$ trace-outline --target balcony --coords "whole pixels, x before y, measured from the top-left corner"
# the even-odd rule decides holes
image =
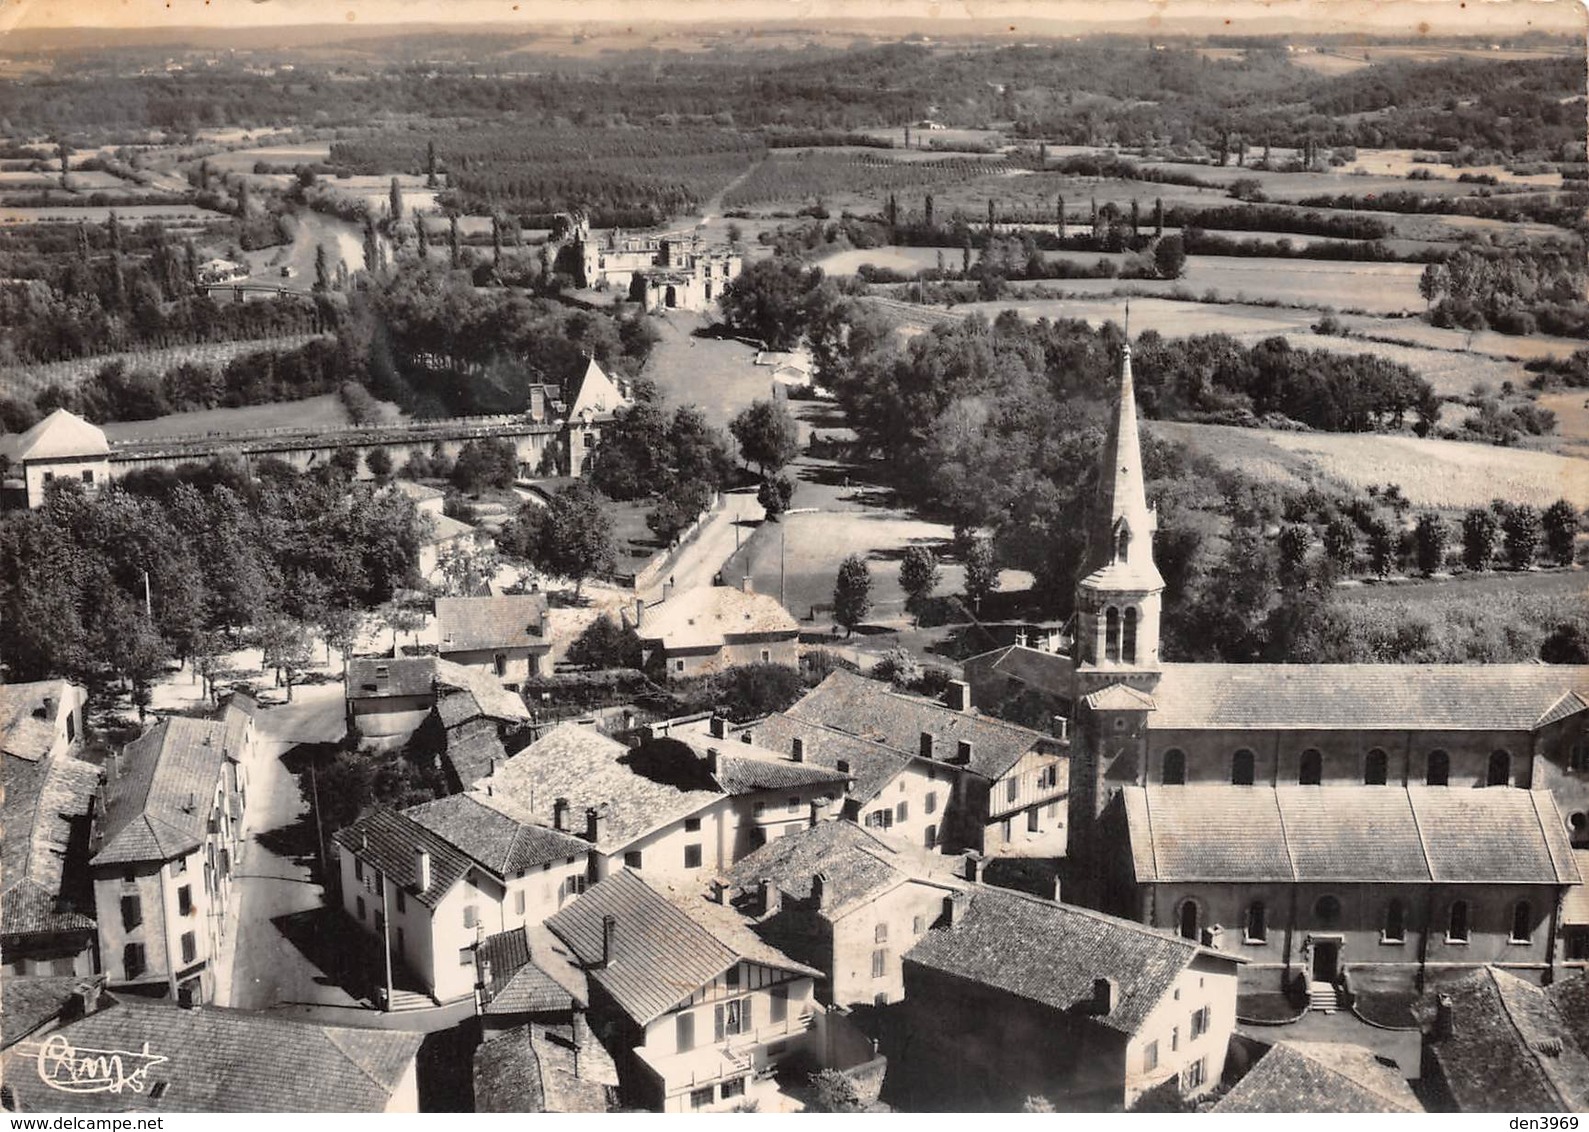
[[[815,1013],[790,1017],[786,1021],[764,1025],[747,1034],[732,1035],[722,1042],[703,1045],[684,1053],[656,1054],[643,1047],[634,1052],[660,1078],[667,1093],[673,1093],[743,1076],[755,1068],[758,1054],[771,1044],[799,1037],[813,1028]]]

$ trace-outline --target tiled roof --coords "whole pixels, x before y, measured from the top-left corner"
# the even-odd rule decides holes
[[[9,1047],[62,1014],[71,1002],[78,987],[100,976],[28,976],[7,974],[0,982],[0,1048]]]
[[[400,815],[430,831],[501,879],[511,878],[528,869],[588,853],[590,844],[581,839],[531,822],[531,816],[504,800],[473,794],[457,794],[405,809]]]
[[[478,701],[471,692],[463,691],[443,696],[438,700],[435,710],[444,728],[450,729],[468,721],[483,717],[484,712]]]
[[[481,714],[505,722],[522,722],[531,719],[531,713],[520,695],[506,688],[488,672],[435,657],[435,678],[445,694],[447,688],[468,692],[478,706]]]
[[[1012,645],[968,658],[962,666],[969,673],[979,670],[1011,677],[1036,690],[1066,699],[1074,696],[1074,667],[1071,658],[1065,655],[1020,645]]]
[[[444,514],[429,515],[429,524],[424,540],[425,545],[438,545],[450,542],[464,536],[478,533],[475,527]]]
[[[435,604],[439,648],[443,654],[470,650],[524,647],[549,647],[543,635],[547,601],[542,593],[485,597],[437,598]]]
[[[1013,767],[1026,752],[1051,742],[1040,733],[973,713],[958,712],[936,702],[896,693],[887,685],[839,669],[789,709],[787,714],[798,721],[818,723],[865,739],[879,741],[906,754],[917,754],[922,733],[934,734],[936,760],[953,761],[959,741],[971,741],[970,771],[995,780]]]
[[[72,695],[71,685],[66,680],[47,680],[20,684],[0,684],[0,752],[26,760],[37,760],[49,753],[57,738],[57,717]],[[49,718],[36,717],[36,712]]]
[[[1424,1055],[1438,1062],[1457,1112],[1589,1111],[1589,1059],[1544,990],[1495,967],[1486,967],[1460,979],[1439,984],[1418,1003],[1418,1013],[1427,1030],[1434,1023],[1438,996],[1451,997],[1452,1019],[1450,1036],[1427,1036]]]
[[[507,755],[498,734],[497,724],[489,719],[478,717],[455,727],[446,728],[446,747],[441,756],[450,765],[457,782],[465,786],[490,774],[495,766],[506,761]]]
[[[223,728],[223,749],[227,757],[236,762],[242,758],[244,745],[254,725],[254,711],[258,709],[251,698],[241,694],[235,694],[220,710],[218,716]]]
[[[202,1009],[185,1009],[126,998],[60,1030],[77,1050],[140,1051],[165,1059],[150,1066],[142,1094],[70,1092],[47,1087],[37,1071],[38,1043],[29,1039],[4,1052],[5,1080],[25,1110],[116,1113],[135,1108],[150,1112],[332,1112],[381,1111],[412,1068],[424,1035],[410,1031],[323,1026],[205,1005]]]
[[[626,869],[614,873],[546,921],[548,928],[564,942],[590,971],[590,976],[635,1023],[645,1025],[664,1014],[695,991],[743,959],[807,975],[819,975],[759,940],[731,908],[711,904],[703,898],[661,891],[638,874]],[[615,918],[614,957],[602,968],[603,920],[607,915]]]
[[[332,839],[348,851],[379,868],[385,876],[427,907],[434,907],[470,869],[470,859],[446,840],[403,814],[379,809],[336,833]],[[429,851],[431,860],[431,884],[423,893],[416,889],[417,875],[416,852],[422,848]]]
[[[1559,978],[1546,989],[1546,994],[1563,1022],[1571,1031],[1580,1048],[1589,1054],[1589,973],[1581,969],[1568,976]]]
[[[3,893],[0,897],[0,933],[8,935],[94,929],[94,921],[88,916],[60,907],[63,869],[72,831],[71,819],[84,817],[91,812],[100,772],[98,767],[67,755],[53,755],[37,763],[0,755],[4,773],[3,803],[0,807],[0,860],[3,864]]]
[[[559,797],[569,800],[568,829],[584,831],[588,808],[606,807],[607,823],[597,847],[608,854],[659,828],[697,813],[724,797],[715,789],[685,788],[636,772],[632,750],[588,727],[564,723],[500,765],[495,775],[473,784],[478,788],[489,782],[495,797],[504,798],[530,812],[541,825],[554,826],[554,803]]]
[[[122,770],[107,785],[102,846],[91,863],[100,865],[171,859],[203,844],[215,791],[224,774],[226,728],[219,722],[171,716],[125,748],[119,761]]]
[[[478,961],[489,963],[491,977],[486,989],[486,1014],[506,1014],[568,1012],[578,999],[533,960],[527,932],[522,926],[489,937],[482,943],[478,953]]]
[[[835,794],[841,793],[843,785],[850,776],[822,766],[805,763],[796,763],[789,759],[746,756],[726,745],[720,749],[716,779],[726,793],[737,796],[767,790],[780,790],[816,786],[833,786]]]
[[[64,409],[56,409],[43,418],[40,422],[19,436],[11,445],[10,456],[15,463],[59,457],[108,455],[110,450],[106,435],[102,429]]]
[[[587,412],[595,416],[604,416],[612,414],[625,403],[617,384],[605,372],[595,359],[591,357],[579,381],[568,412],[569,418],[576,418]]]
[[[660,641],[666,650],[719,647],[732,639],[749,635],[771,634],[798,635],[799,624],[774,598],[726,586],[698,586],[677,594],[659,605],[647,608],[638,634],[644,641]]]
[[[1566,694],[1589,690],[1589,667],[1533,664],[1387,665],[1167,664],[1153,693],[1158,706],[1148,725],[1154,729],[1463,730],[1530,731],[1558,717]]]
[[[1372,1051],[1361,1046],[1339,1043],[1282,1041],[1271,1047],[1233,1088],[1214,1107],[1212,1111],[1246,1113],[1420,1113],[1424,1111],[1403,1073],[1393,1066],[1384,1065]]]
[[[437,667],[436,657],[381,657],[377,658],[354,658],[349,660],[346,671],[346,687],[348,698],[359,699],[422,696],[434,692]]]
[[[477,1048],[474,1058],[475,1111],[498,1113],[598,1113],[608,1111],[607,1090],[601,1078],[617,1083],[609,1055],[593,1037],[575,1056],[569,1027],[532,1023],[498,1035]]]
[[[726,877],[735,887],[752,890],[762,878],[771,880],[782,892],[801,901],[810,897],[815,873],[824,876],[825,897],[830,918],[836,918],[858,903],[872,899],[909,878],[890,861],[896,854],[870,834],[850,821],[825,821],[768,842],[733,865]]]
[[[1154,697],[1124,684],[1116,683],[1099,690],[1084,697],[1084,701],[1089,708],[1095,711],[1154,711],[1157,705]]]
[[[1110,1014],[1094,1016],[1100,1025],[1132,1035],[1169,991],[1177,976],[1200,954],[1212,954],[1191,941],[1112,916],[996,888],[978,887],[950,926],[929,931],[905,956],[907,962],[985,985],[1060,1011],[1084,1010],[1094,995],[1094,980],[1114,978],[1118,989],[1117,1006]]]
[[[1190,787],[1127,787],[1122,791],[1137,881],[1316,881],[1577,884],[1581,881],[1559,816],[1549,793],[1500,787],[1472,791],[1437,787],[1283,787],[1196,786]]]
[[[482,1043],[475,1051],[473,1059],[473,1076],[475,1111],[485,1113],[541,1113],[546,1111],[540,1064],[529,1038],[529,1026],[522,1026],[496,1036]]]
[[[804,760],[809,765],[825,767],[854,777],[850,797],[862,803],[872,799],[910,765],[912,757],[877,742],[855,737],[814,722],[802,720],[783,713],[775,713],[756,723],[751,729],[756,746],[786,755],[791,754],[795,736],[804,741]],[[847,769],[839,771],[840,761]]]

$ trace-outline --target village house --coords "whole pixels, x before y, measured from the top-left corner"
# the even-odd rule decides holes
[[[489,534],[444,514],[445,491],[409,481],[395,481],[391,488],[413,502],[421,520],[421,535],[417,565],[418,572],[423,579],[434,580],[439,576],[439,565],[445,555],[472,542],[491,542]]]
[[[1059,1110],[1114,1111],[1131,1107],[1145,1092],[1163,1088],[1188,1099],[1205,1095],[1220,1082],[1235,1018],[1238,958],[1173,935],[1092,911],[997,888],[980,887],[945,900],[944,920],[904,955],[904,999],[887,1030],[884,1046],[891,1068],[884,1096],[913,1111],[1019,1111],[1029,1097],[1043,1097]]]
[[[1556,970],[1559,902],[1580,880],[1562,823],[1547,792],[1503,789],[1459,790],[1424,787],[1150,787],[1124,787],[1120,796],[1127,841],[1111,841],[1110,853],[1128,872],[1113,910],[1242,957],[1244,990],[1306,990],[1315,1006],[1334,1010],[1339,992],[1406,991],[1430,978],[1489,963],[1535,981],[1549,981]]]
[[[78,748],[83,732],[83,714],[87,701],[87,689],[69,681],[59,679],[0,685],[0,753],[35,762],[49,755],[63,755]]]
[[[813,997],[813,981],[821,973],[786,956],[751,933],[737,912],[697,894],[667,889],[656,880],[624,868],[592,887],[582,899],[547,921],[547,926],[590,977],[592,1028],[608,1033],[625,1101],[661,1112],[724,1111],[762,1099],[769,1090],[768,1079],[780,1064],[799,1058],[816,1058],[810,1034],[820,1008]]]
[[[478,1014],[485,1037],[534,1022],[571,1025],[576,1014],[583,1014],[588,1007],[588,988],[583,977],[563,963],[538,963],[529,927],[521,925],[486,936],[476,945],[475,956]]]
[[[824,973],[815,988],[818,999],[828,1005],[880,1005],[899,1001],[904,994],[902,958],[941,916],[945,896],[964,885],[948,877],[948,869],[931,870],[919,855],[904,853],[849,821],[822,822],[772,842],[735,864],[726,875],[732,905],[749,917],[756,934],[788,955]]]
[[[506,689],[490,673],[431,656],[413,657],[352,658],[345,669],[345,710],[348,730],[376,746],[399,746],[441,705],[457,695],[468,695],[469,718],[476,716],[490,719],[507,728],[530,722],[532,715],[519,695]]]
[[[418,990],[439,1003],[472,995],[476,986],[476,946],[485,935],[542,922],[585,890],[590,848],[588,842],[537,824],[509,801],[479,794],[459,794],[397,812],[376,811],[335,834],[343,910],[372,940],[378,963],[386,947],[393,965],[393,990]]]
[[[1432,1112],[1581,1112],[1589,1110],[1589,980],[1582,973],[1545,988],[1489,965],[1456,980],[1440,983],[1420,1000],[1417,1010],[1423,1029],[1418,1090],[1425,1107]]]
[[[742,588],[704,585],[677,593],[651,608],[638,601],[635,607],[635,629],[642,645],[642,668],[655,678],[680,679],[710,674],[739,665],[771,662],[797,668],[799,624],[774,598],[752,592],[748,575]]]
[[[215,965],[227,940],[234,862],[242,831],[244,783],[238,765],[245,751],[227,743],[245,744],[247,727],[232,716],[232,722],[176,717],[164,720],[126,747],[109,765],[91,865],[101,967],[114,986],[162,994],[190,1003],[209,1002],[214,996]]]
[[[1423,1108],[1400,1067],[1362,1045],[1317,1041],[1280,1041],[1260,1050],[1258,1060],[1211,1109],[1218,1113],[1423,1113]]]
[[[87,1001],[79,1000],[75,1018],[70,1013],[6,1049],[0,1060],[5,1082],[5,1108],[10,1112],[120,1114],[135,1110],[147,1117],[165,1113],[418,1112],[417,1057],[424,1035],[416,1032],[331,1026],[209,1006],[200,1009],[90,992]],[[123,1087],[84,1088],[79,1062],[53,1055],[71,1050],[120,1055]]]
[[[786,831],[834,816],[834,799],[842,793],[847,777],[824,768],[801,765],[740,744],[702,746],[658,735],[629,748],[584,725],[564,724],[549,732],[473,786],[513,801],[553,828],[582,834],[594,847],[592,881],[624,867],[681,880],[712,876],[762,843]]]
[[[906,774],[876,796],[876,803],[861,806],[858,820],[868,828],[886,830],[909,819],[913,794],[920,797],[923,821],[941,801],[944,817],[937,825],[935,840],[948,852],[971,848],[992,856],[1063,857],[1068,851],[1069,750],[1066,741],[975,713],[965,684],[951,682],[947,704],[895,692],[890,686],[839,669],[785,712],[797,724],[813,724],[886,746],[915,760]]]
[[[483,597],[436,598],[435,607],[440,656],[447,661],[491,676],[513,692],[532,678],[550,675],[552,643],[546,629],[547,601],[542,593]]]
[[[491,1035],[476,1048],[473,1061],[473,1088],[476,1113],[605,1113],[615,1108],[618,1088],[617,1069],[580,1014],[577,1022],[562,1024],[531,1022]]]
[[[90,488],[102,485],[110,479],[110,446],[103,430],[64,409],[56,409],[24,433],[0,435],[0,475],[4,476],[4,505],[36,508],[43,503],[47,486],[58,479],[77,481]]]

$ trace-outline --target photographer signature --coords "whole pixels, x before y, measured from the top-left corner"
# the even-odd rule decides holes
[[[74,1047],[64,1035],[54,1034],[41,1043],[37,1059],[38,1076],[50,1088],[69,1093],[121,1093],[127,1090],[142,1093],[148,1084],[149,1070],[170,1059],[150,1052],[148,1042],[144,1043],[141,1051],[130,1051]]]

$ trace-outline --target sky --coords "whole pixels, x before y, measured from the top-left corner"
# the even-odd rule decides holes
[[[489,22],[536,24],[582,22],[642,23],[756,19],[819,24],[826,19],[905,18],[921,22],[923,32],[967,18],[1007,20],[1018,27],[1022,19],[1064,20],[1083,32],[1090,25],[1137,20],[1145,27],[1171,34],[1182,21],[1195,20],[1200,33],[1210,19],[1223,17],[1238,35],[1243,24],[1257,20],[1269,34],[1277,17],[1304,32],[1332,31],[1389,34],[1427,32],[1432,35],[1474,34],[1501,35],[1534,29],[1584,34],[1586,0],[1173,0],[0,0],[0,28],[197,26],[209,28],[321,24],[333,21],[368,24],[443,22],[455,26]]]

